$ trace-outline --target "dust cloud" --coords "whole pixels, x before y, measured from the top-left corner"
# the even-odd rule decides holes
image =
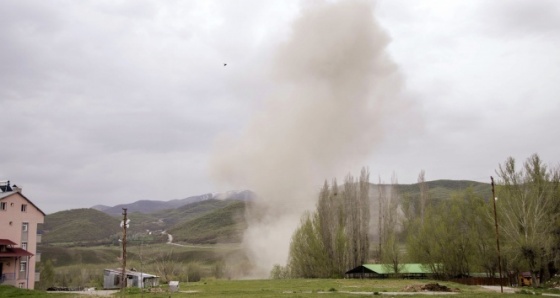
[[[267,277],[274,264],[286,265],[291,235],[299,224],[302,212],[314,208],[319,190],[324,180],[352,172],[356,174],[381,138],[384,130],[384,118],[402,108],[398,98],[402,80],[397,67],[391,60],[386,51],[390,39],[376,21],[372,1],[308,1],[303,5],[300,15],[292,24],[289,36],[276,50],[268,78],[275,87],[273,94],[264,99],[261,109],[253,115],[246,130],[239,138],[221,141],[218,145],[212,161],[213,176],[220,185],[254,190],[258,196],[245,216],[249,226],[244,236],[243,246],[253,266],[251,277]]]

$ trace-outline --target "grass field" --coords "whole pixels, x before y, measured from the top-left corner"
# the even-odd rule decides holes
[[[406,286],[416,284],[424,284],[435,281],[425,280],[414,280],[392,279],[377,280],[337,279],[295,279],[289,280],[205,280],[200,282],[180,284],[180,292],[174,293],[168,292],[167,286],[162,286],[160,292],[146,292],[142,293],[137,289],[131,289],[124,295],[120,293],[113,294],[113,297],[125,296],[130,297],[240,297],[282,297],[286,298],[299,297],[351,297],[370,296],[374,293],[387,297],[394,297],[395,295],[385,296],[391,292],[400,292]],[[439,297],[498,297],[504,295],[489,291],[477,286],[466,286],[454,283],[440,282],[440,284],[459,289],[457,294],[450,293],[436,296]],[[0,286],[0,297],[81,297],[85,298],[90,296],[66,293],[55,294],[39,291],[20,290],[12,287]],[[422,294],[414,294],[401,297],[427,297]]]
[[[211,277],[227,279],[234,279],[245,274],[248,269],[246,258],[241,252],[239,244],[201,245],[180,245],[158,244],[139,245],[139,243],[130,242],[127,251],[127,268],[131,268],[148,273],[159,275],[162,282],[167,282],[168,280],[193,281]],[[52,261],[54,276],[51,280],[44,274],[36,288],[45,289],[53,286],[72,287],[101,287],[103,280],[103,269],[111,269],[120,268],[121,264],[119,260],[122,248],[118,246],[66,247],[44,246],[42,250],[42,261],[39,266],[45,265],[47,261]]]

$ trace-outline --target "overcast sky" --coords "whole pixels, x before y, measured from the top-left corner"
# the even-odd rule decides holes
[[[275,84],[266,73],[275,49],[290,36],[291,23],[302,10],[300,1],[132,1],[14,1],[0,1],[0,127],[2,138],[0,153],[0,180],[9,180],[23,187],[23,193],[47,213],[68,209],[90,207],[97,204],[114,205],[143,199],[168,200],[230,189],[212,179],[209,166],[221,138],[240,136]],[[380,178],[388,183],[393,171],[401,183],[415,183],[420,170],[426,170],[426,180],[461,179],[488,182],[498,165],[511,155],[521,162],[536,152],[551,166],[558,166],[560,142],[560,1],[405,1],[385,0],[377,2],[374,14],[392,40],[387,49],[404,79],[400,96],[406,104],[386,118],[378,144],[369,150],[370,157],[347,169],[355,173],[362,166],[369,166],[373,183]]]

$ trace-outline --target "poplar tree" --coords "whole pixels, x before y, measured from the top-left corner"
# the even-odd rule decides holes
[[[359,181],[355,181],[354,177],[348,174],[343,185],[340,191],[335,179],[330,187],[326,180],[319,194],[319,198],[315,212],[304,214],[300,227],[294,232],[291,240],[288,267],[292,277],[339,277],[349,269],[365,263],[369,256],[369,221],[370,217],[369,210],[369,171],[364,168],[361,172]]]
[[[381,221],[380,230],[382,242],[380,244],[380,258],[383,264],[387,264],[389,270],[397,274],[401,271],[402,255],[400,248],[399,238],[400,230],[400,220],[398,212],[400,203],[400,197],[397,190],[398,181],[396,176],[394,173],[391,179],[391,183],[388,187],[388,194],[383,190],[380,194],[381,210],[382,217]],[[380,185],[379,188],[381,189],[384,187]]]

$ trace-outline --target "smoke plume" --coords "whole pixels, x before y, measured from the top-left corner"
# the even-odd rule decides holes
[[[300,217],[304,211],[314,207],[319,189],[324,179],[358,171],[382,135],[384,117],[395,110],[401,79],[395,64],[391,61],[386,52],[389,39],[374,18],[372,4],[368,1],[313,1],[307,4],[292,25],[289,38],[276,49],[269,77],[275,87],[274,93],[267,97],[262,107],[251,120],[241,138],[222,142],[213,159],[213,174],[219,183],[233,187],[247,188],[256,192],[259,197],[246,215],[249,227],[244,236],[243,245],[249,258],[255,267],[254,277],[267,277],[273,264],[286,264],[291,235],[300,222]]]

